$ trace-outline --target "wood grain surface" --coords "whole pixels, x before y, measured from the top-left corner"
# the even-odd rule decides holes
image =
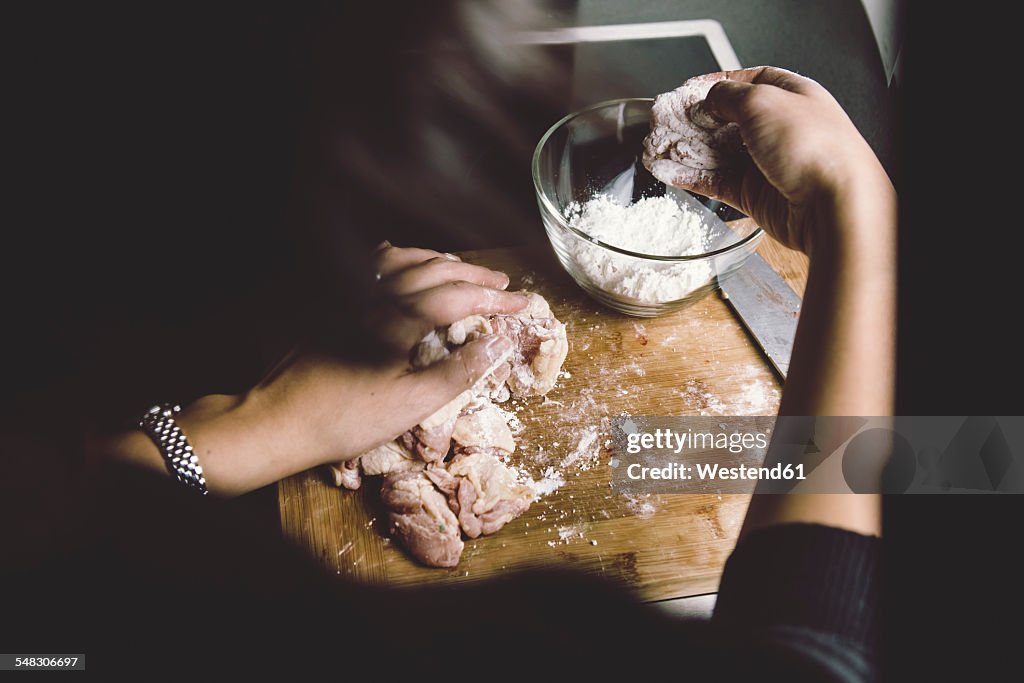
[[[550,252],[511,248],[463,253],[463,259],[509,273],[513,289],[526,288],[541,292],[566,326],[571,347],[563,369],[569,373],[546,398],[507,404],[524,426],[513,461],[537,478],[561,472],[566,482],[495,535],[468,541],[460,565],[453,569],[426,568],[415,563],[387,534],[386,516],[379,502],[379,478],[368,478],[357,493],[334,488],[318,470],[300,474],[279,483],[278,496],[283,533],[339,576],[392,585],[469,583],[525,567],[566,566],[624,581],[650,601],[714,592],[725,561],[734,544],[750,496],[686,494],[627,497],[610,489],[609,455],[605,447],[610,418],[623,412],[634,415],[760,415],[776,413],[781,387],[760,352],[718,294],[709,295],[686,309],[655,319],[633,319],[604,308],[587,297],[561,269]],[[765,237],[758,251],[801,296],[806,282],[807,258]]]

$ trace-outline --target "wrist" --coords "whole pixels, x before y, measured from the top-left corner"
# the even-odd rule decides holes
[[[813,200],[810,215],[813,224],[805,250],[812,259],[885,263],[894,268],[897,221],[897,202],[895,190],[881,166],[875,160],[875,172],[836,178],[823,184]]]
[[[299,461],[302,454],[301,445],[287,439],[275,422],[275,416],[268,406],[250,394],[238,395],[208,395],[194,401],[182,410],[177,417],[177,422],[192,445],[202,467],[210,490],[221,494],[236,495],[252,490],[304,469]]]

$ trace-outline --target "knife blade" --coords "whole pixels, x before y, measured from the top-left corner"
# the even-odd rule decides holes
[[[802,302],[789,286],[764,260],[761,256],[755,253],[750,256],[744,265],[721,283],[722,296],[736,313],[747,330],[760,347],[774,369],[784,380],[787,376],[800,307]]]

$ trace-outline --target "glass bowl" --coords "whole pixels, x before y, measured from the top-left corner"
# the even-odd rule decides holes
[[[748,221],[730,226],[718,215],[730,210],[719,202],[663,184],[652,176],[641,164],[642,142],[650,130],[650,114],[653,98],[631,98],[603,102],[567,116],[553,125],[540,140],[532,158],[532,175],[543,224],[557,258],[571,277],[593,298],[616,311],[639,317],[654,317],[687,306],[719,288],[721,282],[737,270],[755,250],[764,233]],[[684,210],[697,214],[708,237],[702,253],[680,256],[636,253],[601,241],[572,225],[582,205],[598,195],[606,195],[625,207],[647,197],[671,196]]]

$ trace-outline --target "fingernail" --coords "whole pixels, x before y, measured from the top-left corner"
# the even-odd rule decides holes
[[[461,258],[453,254],[445,252],[443,256],[453,261],[461,261]]]
[[[387,240],[385,240],[379,244],[375,249],[375,251],[380,251],[391,247],[392,246],[390,242]]]
[[[510,280],[509,276],[505,273],[500,271],[492,270],[492,272],[503,284],[498,285],[498,288],[504,290],[509,286]]]

